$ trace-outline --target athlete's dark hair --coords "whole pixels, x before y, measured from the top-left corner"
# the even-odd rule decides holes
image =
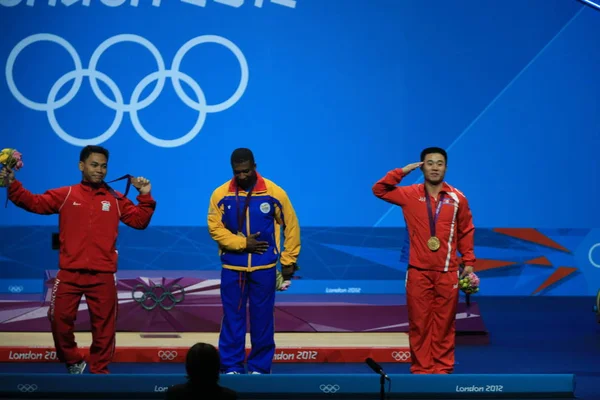
[[[446,164],[448,163],[447,152],[443,149],[439,147],[428,147],[430,148],[426,148],[421,152],[420,161],[423,162],[427,154],[439,154],[443,155]]]
[[[231,165],[238,164],[249,161],[251,164],[255,164],[254,156],[251,150],[247,148],[239,148],[235,150],[234,150],[232,154],[231,155]]]
[[[109,151],[106,149],[100,146],[91,145],[87,145],[81,150],[80,155],[80,161],[84,162],[89,158],[91,154],[96,153],[103,154],[106,158],[108,162],[109,156]]]

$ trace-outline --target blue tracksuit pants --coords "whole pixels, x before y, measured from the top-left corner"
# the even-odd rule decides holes
[[[235,372],[244,373],[245,346],[245,339],[247,331],[247,304],[249,304],[251,350],[247,362],[249,372],[270,373],[273,357],[275,352],[274,329],[274,311],[276,287],[276,268],[267,269],[250,272],[241,272],[222,268],[221,277],[221,299],[223,307],[223,317],[219,340],[219,348],[222,372]]]

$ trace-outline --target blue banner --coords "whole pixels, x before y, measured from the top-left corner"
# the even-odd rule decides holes
[[[128,174],[149,178],[158,204],[149,230],[130,232],[123,228],[119,237],[119,270],[220,269],[218,252],[205,227],[211,191],[231,178],[230,153],[239,146],[252,148],[260,173],[286,190],[298,215],[302,230],[301,273],[304,280],[293,287],[301,293],[402,293],[409,244],[402,210],[373,196],[372,185],[390,170],[418,161],[423,147],[440,146],[448,151],[447,181],[467,196],[476,227],[475,248],[482,285],[480,295],[595,295],[600,287],[600,215],[590,210],[584,199],[600,198],[600,185],[589,184],[597,166],[600,78],[600,52],[593,50],[593,38],[600,37],[598,1],[557,0],[453,1],[273,0],[0,0],[0,108],[4,117],[0,148],[17,148],[23,155],[24,165],[16,176],[33,193],[77,183],[82,176],[77,166],[81,147],[91,143],[110,149],[107,181]],[[0,279],[34,279],[57,262],[58,254],[51,249],[50,233],[58,230],[58,217],[32,214],[11,205],[0,207]],[[422,183],[423,173],[414,170],[401,185]],[[29,291],[32,285],[2,285],[0,292]],[[552,192],[548,200],[540,201],[540,190]]]
[[[210,193],[233,175],[228,158],[235,147],[253,148],[260,173],[286,189],[304,227],[392,227],[405,225],[400,210],[374,197],[370,187],[389,170],[417,161],[423,148],[435,144],[449,150],[447,180],[467,195],[478,227],[588,228],[600,226],[600,215],[579,206],[581,186],[589,198],[598,198],[600,190],[585,174],[549,164],[549,160],[559,160],[582,171],[596,171],[595,140],[600,119],[597,109],[600,57],[583,38],[600,37],[599,14],[594,8],[576,0],[477,2],[444,2],[333,0],[1,0],[0,26],[4,27],[0,47],[0,104],[4,115],[1,147],[15,147],[23,153],[25,165],[17,174],[28,189],[38,192],[79,181],[78,153],[85,144],[100,144],[111,149],[108,180],[128,173],[150,178],[158,204],[153,226],[204,226]],[[0,210],[0,225],[56,225],[57,218],[28,214],[11,208]],[[539,202],[537,187],[555,187],[551,201]],[[403,184],[422,182],[422,173],[414,172]]]
[[[463,398],[494,397],[513,397],[519,395],[532,396],[536,395],[572,397],[574,395],[575,375],[569,374],[482,375],[397,375],[391,375],[391,396],[424,395],[459,395]],[[64,374],[39,374],[33,375],[11,374],[0,374],[0,393],[12,395],[38,395],[43,394],[51,398],[53,394],[91,393],[98,394],[124,393],[164,394],[170,386],[185,382],[184,375],[138,374],[115,374],[104,376],[85,375],[71,376]],[[246,397],[263,394],[277,394],[294,396],[378,394],[379,390],[379,376],[374,374],[293,374],[288,374],[255,376],[243,375],[235,376],[221,375],[221,384],[238,392]]]

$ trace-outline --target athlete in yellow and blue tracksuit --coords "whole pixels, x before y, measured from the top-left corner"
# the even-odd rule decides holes
[[[274,313],[276,286],[276,264],[280,262],[284,279],[289,281],[297,268],[296,264],[300,249],[300,229],[295,211],[285,191],[275,183],[258,175],[252,152],[248,149],[237,149],[232,153],[231,162],[235,177],[212,192],[208,215],[208,227],[210,235],[217,243],[222,264],[221,281],[221,297],[223,308],[223,317],[219,341],[222,372],[230,374],[244,373],[245,341],[247,326],[245,304],[249,303],[251,351],[247,359],[248,372],[252,374],[270,374],[275,349],[274,332]],[[284,249],[280,250],[282,232]]]

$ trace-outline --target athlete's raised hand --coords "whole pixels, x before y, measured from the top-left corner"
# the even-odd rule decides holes
[[[149,180],[143,177],[139,177],[137,178],[131,178],[131,184],[138,190],[140,194],[146,194],[150,193],[151,189],[151,185]]]
[[[403,175],[407,175],[414,170],[422,166],[423,164],[423,162],[415,162],[417,163],[412,163],[402,168]]]
[[[7,186],[11,184],[15,179],[15,174],[13,170],[11,168],[7,167],[1,167],[0,165],[0,179],[4,180]]]

